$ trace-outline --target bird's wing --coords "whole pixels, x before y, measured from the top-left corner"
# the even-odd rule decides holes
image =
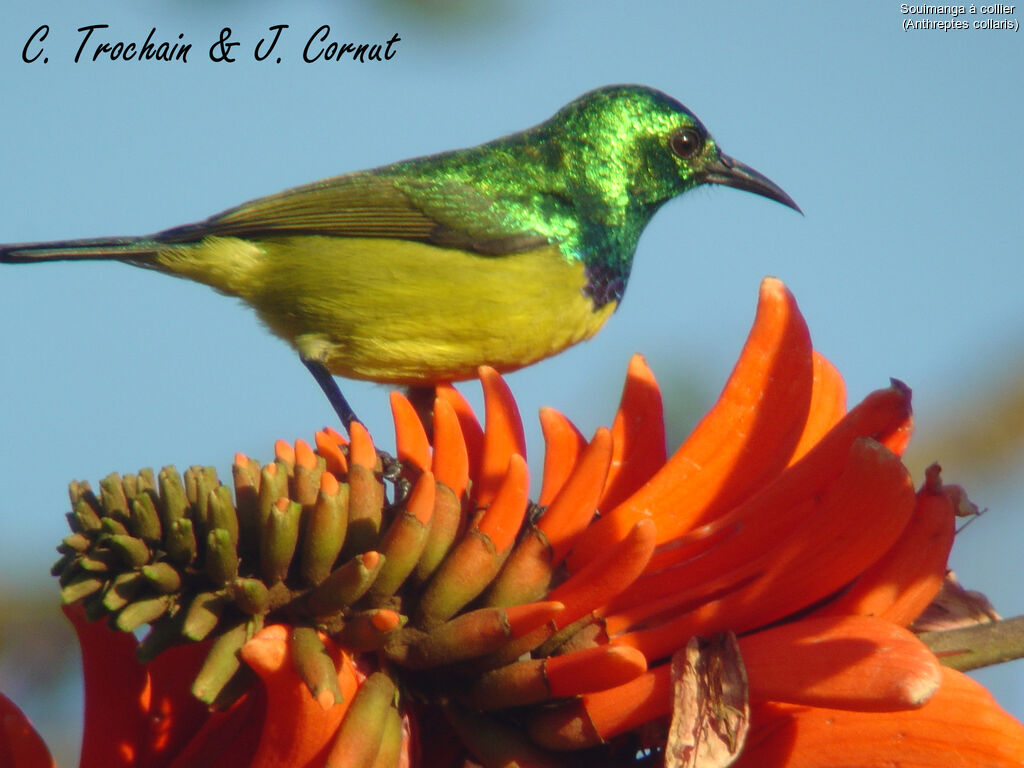
[[[325,180],[254,200],[223,212],[203,221],[163,231],[154,238],[167,243],[193,242],[208,236],[258,239],[297,234],[345,237],[388,238],[418,241],[490,254],[495,254],[526,250],[550,243],[548,239],[533,232],[510,231],[493,211],[493,205],[478,192],[462,184],[427,185],[422,183],[404,184],[392,178],[371,173],[356,173]]]

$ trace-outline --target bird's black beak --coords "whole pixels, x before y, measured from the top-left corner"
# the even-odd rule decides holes
[[[789,195],[777,185],[761,173],[721,152],[717,160],[705,167],[702,173],[702,182],[723,185],[754,193],[776,201],[793,209],[802,214],[801,209]]]

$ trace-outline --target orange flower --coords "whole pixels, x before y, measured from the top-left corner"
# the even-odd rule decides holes
[[[754,327],[718,402],[673,456],[666,457],[661,396],[653,375],[639,356],[630,362],[619,412],[588,441],[561,413],[541,410],[546,448],[538,507],[531,507],[523,427],[513,396],[497,372],[483,367],[484,427],[455,388],[440,385],[428,419],[398,392],[392,395],[397,461],[380,454],[362,424],[354,423],[350,440],[327,428],[313,442],[276,443],[275,461],[265,466],[239,454],[233,467],[234,497],[203,468],[105,478],[98,497],[85,485],[73,484],[71,526],[57,567],[66,603],[86,602],[90,617],[108,615],[119,633],[69,607],[83,650],[87,704],[82,766],[426,766],[559,766],[560,751],[594,747],[587,760],[629,766],[641,749],[686,752],[686,727],[698,742],[716,731],[733,755],[747,742],[740,764],[766,766],[944,766],[959,753],[965,765],[1018,765],[1024,756],[1024,729],[975,685],[940,668],[934,655],[907,628],[939,591],[953,537],[956,491],[943,487],[936,467],[916,494],[900,457],[911,431],[910,391],[897,381],[846,412],[843,378],[812,345],[794,299],[778,280],[764,280]],[[706,676],[695,685],[681,659],[688,645],[707,654]],[[737,658],[695,640],[736,637]],[[722,694],[726,679],[743,681],[739,696]],[[129,632],[147,622],[152,632],[139,644]],[[8,736],[11,754],[31,740]],[[674,716],[669,742],[657,727]]]
[[[889,713],[883,716],[851,711],[802,707],[778,703],[762,703],[753,707],[752,718],[757,725],[748,740],[743,754],[735,767],[750,768],[780,765],[789,768],[831,768],[842,765],[856,765],[868,768],[898,765],[910,768],[929,768],[936,766],[1018,766],[1024,763],[1024,730],[1019,722],[1002,710],[982,686],[956,671],[943,668],[942,684],[934,696],[920,709]]]
[[[43,740],[34,729],[28,719],[10,699],[0,693],[0,764],[9,768],[54,768],[55,764]]]
[[[293,664],[292,647],[295,641],[288,627],[278,624],[265,628],[242,646],[241,659],[257,674],[261,682],[224,712],[211,712],[189,692],[209,645],[187,645],[169,649],[147,664],[138,663],[135,654],[138,643],[131,634],[113,631],[101,623],[88,621],[78,606],[65,609],[77,632],[82,650],[86,701],[81,768],[222,766],[226,768],[271,768],[275,766],[321,766],[363,677],[344,654],[330,639],[325,644],[339,670],[337,678],[340,702],[328,694],[313,698]]]
[[[906,629],[939,591],[953,537],[954,501],[934,470],[916,498],[899,457],[910,433],[909,392],[901,383],[872,394],[847,414],[843,383],[835,369],[811,348],[807,332],[792,298],[779,281],[765,280],[754,330],[717,404],[673,457],[578,537],[566,562],[578,573],[643,519],[655,522],[658,547],[639,578],[595,611],[612,646],[638,649],[653,665],[683,647],[691,636],[731,631],[742,634],[739,641],[754,708],[751,739],[761,733],[756,702],[787,702],[804,706],[802,712],[828,707],[863,713],[917,709],[927,704],[942,680],[936,657]],[[663,663],[622,686],[588,694],[534,717],[530,731],[535,740],[557,750],[599,744],[671,712],[673,680],[669,664]],[[837,764],[874,765],[851,735]],[[913,764],[920,756],[910,741],[888,757]],[[1004,715],[1003,726],[1024,734],[1019,723]],[[779,756],[750,765],[790,765]],[[1024,754],[1011,748],[999,753],[1020,759]]]

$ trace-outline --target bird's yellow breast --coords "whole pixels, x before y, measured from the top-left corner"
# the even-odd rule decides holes
[[[516,369],[556,353],[595,334],[615,309],[614,302],[598,308],[582,292],[586,280],[582,263],[566,261],[555,245],[504,256],[487,256],[403,240],[292,236],[256,243],[234,238],[209,238],[198,244],[169,250],[159,258],[166,271],[199,280],[248,302],[275,333],[292,343],[303,356],[321,361],[336,375],[391,383],[414,384],[470,378],[482,363],[504,371]]]

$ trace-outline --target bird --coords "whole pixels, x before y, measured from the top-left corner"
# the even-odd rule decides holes
[[[723,153],[702,122],[679,101],[656,89],[639,85],[612,85],[585,93],[536,126],[477,146],[410,159],[368,170],[346,173],[249,201],[201,221],[138,237],[111,237],[0,245],[0,263],[18,264],[66,260],[114,260],[202,283],[250,305],[269,330],[292,345],[347,429],[357,417],[332,376],[420,388],[474,377],[482,364],[504,373],[527,366],[594,336],[622,301],[641,233],[662,204],[700,185],[721,185],[761,195],[801,212],[791,197],[765,175]]]

